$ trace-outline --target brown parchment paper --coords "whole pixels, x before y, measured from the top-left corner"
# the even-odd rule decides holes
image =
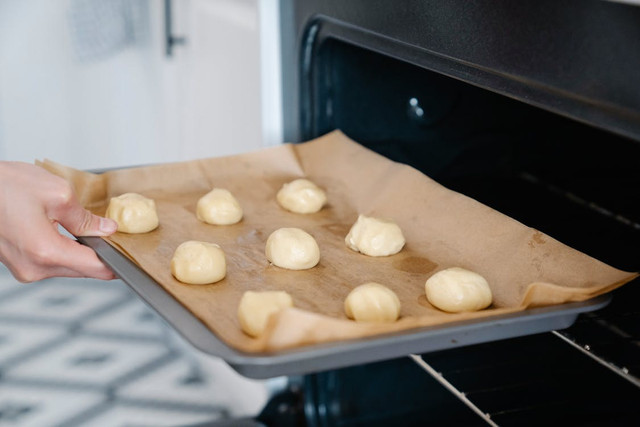
[[[579,252],[472,199],[445,188],[413,168],[390,161],[352,141],[338,131],[304,144],[288,144],[236,156],[112,171],[98,175],[77,171],[46,160],[40,165],[72,182],[83,206],[102,216],[110,197],[134,191],[156,200],[161,225],[154,232],[138,235],[116,233],[106,240],[135,262],[224,341],[236,349],[249,352],[272,351],[323,342],[355,338],[519,311],[525,308],[585,300],[611,290],[633,279],[638,274],[620,271]],[[477,272],[488,279],[495,299],[491,308],[475,313],[448,314],[431,307],[424,295],[424,282],[434,272],[457,265]],[[191,239],[218,243],[227,254],[227,276],[219,283],[201,286],[181,284],[170,275],[170,260],[177,245]],[[359,213],[394,219],[402,229],[408,242],[400,254],[375,259],[349,250],[343,240]],[[308,271],[288,271],[269,264],[263,252],[268,234],[280,227],[300,227],[315,236],[321,251],[321,263]],[[402,302],[401,319],[394,324],[371,324],[349,321],[343,313],[343,301],[352,288],[368,281],[380,282],[395,291]],[[241,331],[236,315],[239,299],[246,290],[284,290],[292,294],[295,306],[272,317],[266,333],[261,339],[250,338]],[[299,177],[308,177],[326,190],[330,204],[317,214],[303,215],[288,212],[279,207],[274,196],[283,184]],[[242,222],[227,227],[200,223],[195,216],[196,201],[214,186],[230,190],[245,209]]]

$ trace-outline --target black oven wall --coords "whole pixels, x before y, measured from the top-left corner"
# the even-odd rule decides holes
[[[596,0],[526,0],[520,1],[498,0],[467,1],[407,0],[302,0],[282,0],[281,7],[283,70],[283,91],[285,138],[290,141],[302,140],[304,105],[305,70],[313,67],[314,51],[328,36],[348,40],[376,51],[520,100],[639,140],[640,136],[640,86],[636,75],[640,65],[640,8],[636,5]]]

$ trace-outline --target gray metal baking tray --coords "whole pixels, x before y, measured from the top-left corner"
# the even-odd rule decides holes
[[[151,307],[196,348],[208,354],[222,358],[239,373],[247,377],[259,379],[285,375],[303,374],[399,357],[411,354],[422,353],[565,328],[571,325],[580,313],[599,309],[607,305],[612,297],[604,295],[586,301],[525,310],[520,312],[481,319],[420,328],[362,339],[344,341],[270,353],[248,353],[235,350],[222,341],[187,309],[145,272],[101,238],[93,237],[80,237],[79,241],[94,249],[101,259]]]

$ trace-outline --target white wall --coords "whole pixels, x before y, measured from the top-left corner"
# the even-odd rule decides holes
[[[31,0],[27,2],[13,0],[0,3],[0,96],[3,150],[3,159],[30,161],[45,157],[78,167],[97,167],[162,160],[162,155],[152,148],[163,131],[159,125],[160,85],[159,74],[151,45],[131,46],[111,55],[94,61],[80,62],[75,56],[72,46],[68,18],[70,1]]]
[[[97,168],[163,162],[228,154],[256,149],[278,139],[279,124],[277,115],[262,116],[261,77],[261,32],[268,30],[272,43],[275,28],[260,20],[259,0],[200,0],[174,1],[176,33],[186,34],[188,45],[176,48],[176,55],[168,60],[164,55],[163,10],[161,1],[131,0],[147,11],[142,30],[146,36],[97,59],[86,61],[78,60],[70,30],[70,11],[74,6],[73,0],[0,0],[0,159],[32,162],[35,158],[47,158],[79,168]],[[262,0],[273,17],[276,0]],[[274,74],[274,62],[269,62],[270,75]],[[280,105],[270,97],[266,105]],[[272,91],[276,83],[267,87]]]

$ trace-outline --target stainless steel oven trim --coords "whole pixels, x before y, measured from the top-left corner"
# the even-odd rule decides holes
[[[78,237],[80,242],[94,249],[100,258],[153,309],[191,344],[205,353],[221,358],[242,375],[252,378],[268,378],[284,375],[302,374],[400,357],[411,354],[422,353],[566,328],[572,324],[580,313],[600,309],[609,303],[610,297],[605,295],[586,301],[525,310],[517,313],[495,316],[486,319],[453,323],[445,325],[415,329],[399,333],[387,334],[365,339],[343,341],[272,353],[246,353],[233,349],[221,340],[185,307],[140,268],[100,237]]]

